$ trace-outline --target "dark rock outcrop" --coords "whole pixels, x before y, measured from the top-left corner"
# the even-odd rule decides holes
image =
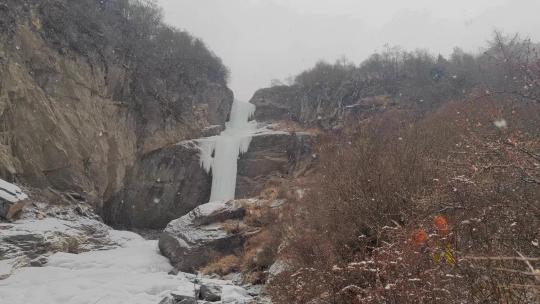
[[[220,301],[221,299],[222,288],[223,287],[216,284],[207,283],[209,284],[202,284],[200,288],[200,293],[199,297],[203,300],[209,301],[212,302]]]
[[[197,206],[208,201],[211,187],[211,176],[202,169],[199,162],[199,150],[195,143],[190,140],[182,143],[155,151],[144,155],[130,172],[124,189],[112,199],[106,203],[103,214],[106,221],[115,225],[130,227],[151,228],[162,229],[172,220],[181,217]]]
[[[22,201],[12,202],[0,198],[0,217],[9,221],[15,219],[22,210],[26,202]]]
[[[196,298],[192,295],[186,295],[180,294],[173,292],[167,297],[163,299],[158,303],[161,304],[197,304],[198,302]]]
[[[324,129],[331,129],[337,127],[340,123],[342,119],[345,107],[350,104],[354,103],[358,100],[348,95],[348,91],[344,88],[340,88],[336,90],[325,87],[306,88],[298,85],[293,85],[289,86],[278,86],[259,90],[255,93],[250,102],[256,106],[255,118],[260,121],[281,121],[286,120],[297,122],[304,126],[317,127]]]
[[[302,173],[310,167],[313,158],[312,135],[305,133],[299,133],[291,134],[284,132],[271,133],[254,136],[247,152],[241,156],[238,162],[238,171],[236,191],[236,197],[241,198],[246,198],[258,196],[263,189],[265,189],[272,180],[279,179],[286,177],[293,177]]]
[[[195,275],[183,274],[189,282],[193,283],[192,288],[184,288],[172,292],[159,302],[161,304],[208,304],[212,303],[231,304],[245,304],[249,303],[254,304],[272,303],[262,296],[260,290],[254,290],[248,286],[239,286],[235,285],[230,281],[219,280],[200,277]]]
[[[244,241],[244,236],[240,233],[231,233],[226,231],[223,226],[224,222],[228,220],[241,219],[245,213],[245,201],[232,201],[226,202],[212,202],[199,206],[184,216],[169,223],[160,237],[159,242],[159,247],[162,254],[167,257],[178,270],[186,272],[193,272],[210,262],[217,252],[223,255],[232,254],[236,249],[241,248]]]
[[[258,90],[249,102],[256,106],[256,111],[253,117],[258,121],[267,121],[286,120],[299,121],[301,108],[301,101],[300,103],[302,92],[298,87],[292,86],[277,86],[275,87]]]
[[[10,221],[16,218],[23,208],[28,197],[18,186],[12,184],[0,179],[0,220],[3,219]]]

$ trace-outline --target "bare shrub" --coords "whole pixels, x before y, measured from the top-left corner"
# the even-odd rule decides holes
[[[267,276],[266,272],[274,262],[280,242],[279,234],[276,234],[270,227],[261,231],[249,239],[244,246],[244,254],[242,258],[242,271],[244,275],[244,281],[253,284],[262,284],[266,282]]]
[[[273,279],[269,288],[275,303],[411,303],[415,302],[474,303],[531,303],[538,300],[538,242],[540,230],[540,169],[538,153],[540,149],[540,110],[537,104],[514,102],[510,100],[503,102],[473,96],[470,100],[449,102],[436,112],[419,117],[413,113],[389,112],[362,122],[349,138],[335,137],[327,139],[320,147],[321,163],[316,184],[284,220],[283,233],[286,245],[280,257],[290,265],[289,269]]]

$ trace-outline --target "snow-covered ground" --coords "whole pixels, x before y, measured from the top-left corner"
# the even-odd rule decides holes
[[[194,275],[185,273],[169,274],[173,269],[168,259],[160,254],[157,241],[146,240],[137,234],[130,232],[113,230],[105,224],[84,204],[61,205],[55,206],[33,201],[24,211],[15,222],[0,222],[0,304],[144,304],[175,303],[178,298],[195,300],[201,285],[217,287],[221,301],[212,303],[248,303],[253,299],[245,289],[227,281],[199,278]],[[0,202],[14,203],[28,199],[27,195],[17,186],[0,179]],[[30,265],[41,267],[28,267]]]
[[[65,206],[54,206],[43,203],[33,202],[16,222],[0,222],[0,304],[26,304],[30,303],[51,304],[156,304],[172,293],[177,297],[182,296],[194,298],[194,290],[201,285],[216,285],[220,287],[222,303],[244,303],[251,299],[246,290],[227,281],[198,278],[190,274],[180,273],[176,275],[168,274],[173,269],[168,259],[160,254],[156,241],[146,240],[137,234],[131,232],[115,230],[105,224],[84,204]],[[28,267],[30,264],[43,267]],[[73,254],[66,252],[78,252]]]
[[[158,253],[157,241],[145,240],[137,234],[111,230],[110,237],[122,247],[108,250],[92,251],[79,254],[59,253],[53,254],[44,267],[26,267],[16,270],[11,276],[4,280],[0,280],[0,304],[26,304],[30,303],[55,304],[155,304],[172,292],[179,295],[193,296],[196,286],[192,281],[192,275],[182,273],[175,275],[168,274],[172,267],[167,259]],[[234,286],[226,281],[217,282],[223,286],[223,301],[230,303],[243,303],[251,298],[241,288]]]

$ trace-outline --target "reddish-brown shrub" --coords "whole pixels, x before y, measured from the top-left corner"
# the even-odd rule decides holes
[[[421,116],[402,112],[388,112],[362,122],[349,138],[335,136],[323,142],[320,148],[320,166],[315,187],[309,190],[304,199],[284,217],[283,233],[286,245],[280,257],[289,263],[289,269],[272,280],[269,289],[275,303],[417,303],[530,303],[538,300],[538,277],[534,274],[538,266],[540,227],[540,104],[490,100],[475,97],[470,100],[449,102],[436,112]]]

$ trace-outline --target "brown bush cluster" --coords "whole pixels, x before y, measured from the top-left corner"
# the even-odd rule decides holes
[[[276,303],[533,303],[540,300],[540,121],[540,104],[532,102],[490,99],[481,94],[464,100],[449,102],[435,112],[419,114],[412,111],[389,111],[362,122],[345,136],[332,136],[324,140],[320,147],[320,165],[315,187],[309,190],[304,198],[283,220],[284,249],[279,255],[288,265],[288,269],[270,282],[269,290]]]

